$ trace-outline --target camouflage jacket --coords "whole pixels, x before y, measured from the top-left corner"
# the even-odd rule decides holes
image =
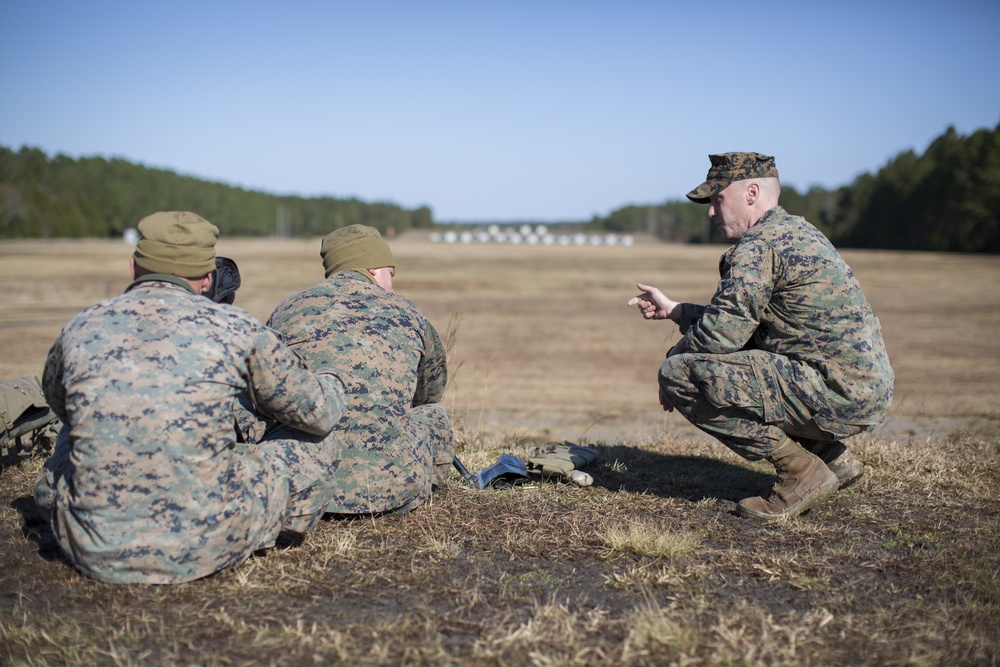
[[[261,412],[310,433],[324,435],[332,429],[344,407],[338,381],[314,374],[269,330],[243,310],[196,295],[190,289],[164,276],[164,280],[139,280],[125,294],[86,309],[70,321],[50,349],[43,373],[43,391],[49,404],[69,430],[70,457],[69,478],[58,490],[52,508],[52,520],[60,543],[78,568],[101,581],[166,583],[197,578],[236,563],[225,562],[229,554],[244,558],[247,527],[260,519],[248,515],[256,489],[235,444],[233,405],[239,394],[249,394]]]
[[[879,324],[852,271],[824,234],[805,220],[776,207],[764,214],[723,257],[720,263],[721,280],[709,306],[683,304],[679,323],[683,336],[668,355],[690,352],[724,354],[738,351],[748,346],[781,355],[792,363],[778,367],[798,397],[815,410],[815,419],[822,426],[825,421],[855,424],[877,424],[885,418],[892,398],[893,376]]]
[[[388,511],[393,506],[380,506],[395,496],[397,480],[425,462],[414,460],[409,420],[411,407],[442,402],[447,382],[446,353],[437,331],[409,298],[387,292],[356,271],[341,271],[309,289],[285,300],[274,310],[267,323],[283,340],[313,367],[328,366],[336,369],[346,384],[347,408],[335,431],[341,443],[341,460],[336,475],[340,501],[327,507],[333,513],[362,513]]]

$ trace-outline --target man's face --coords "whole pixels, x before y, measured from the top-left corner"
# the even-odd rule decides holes
[[[724,239],[728,241],[738,241],[752,224],[750,209],[746,195],[748,186],[746,181],[737,181],[732,183],[719,193],[710,199],[709,216],[713,221]]]

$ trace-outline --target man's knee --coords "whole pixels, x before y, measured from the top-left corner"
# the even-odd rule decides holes
[[[692,397],[698,394],[698,388],[693,377],[692,363],[694,355],[688,354],[681,354],[669,357],[661,364],[658,375],[659,389],[675,407],[679,407],[683,404],[690,403]]]
[[[444,406],[438,403],[420,405],[412,410],[411,423],[417,440],[429,443],[432,458],[435,464],[441,464],[450,465],[454,455],[454,436],[450,418]]]
[[[432,489],[442,484],[450,471],[455,454],[454,436],[450,418],[444,406],[438,403],[429,403],[414,408],[411,414],[411,424],[416,441],[423,444],[429,454],[427,469]]]
[[[689,368],[688,359],[690,355],[681,354],[668,357],[661,365],[659,371],[659,381],[661,386],[680,383],[684,381],[689,375]]]

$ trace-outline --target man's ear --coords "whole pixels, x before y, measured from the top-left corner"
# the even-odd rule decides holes
[[[133,281],[137,278],[137,266],[135,262],[134,255],[129,260],[130,274]]]
[[[760,195],[760,185],[757,183],[751,183],[747,186],[746,195],[747,204],[751,206],[756,202]]]

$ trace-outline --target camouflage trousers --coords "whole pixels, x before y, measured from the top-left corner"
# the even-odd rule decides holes
[[[258,467],[270,467],[278,471],[278,475],[288,487],[287,510],[282,518],[282,529],[302,533],[312,530],[323,516],[326,506],[334,492],[334,474],[338,443],[334,438],[309,434],[281,424],[269,430],[259,444],[236,444],[237,449]]]
[[[791,390],[787,378],[795,376],[787,357],[760,350],[745,350],[728,354],[685,353],[669,357],[660,367],[658,379],[660,390],[678,412],[694,425],[748,460],[767,458],[775,447],[787,436],[803,444],[809,441],[835,441],[871,429],[868,425],[839,424],[822,428],[814,421],[812,409]]]
[[[335,493],[327,508],[327,512],[340,515],[406,513],[423,504],[431,495],[434,488],[442,483],[450,471],[454,455],[454,438],[450,419],[444,406],[437,402],[411,408],[405,421],[405,428],[385,429],[382,440],[369,438],[355,445],[357,434],[344,434],[344,443],[336,474]],[[396,432],[395,437],[387,437],[392,430]]]
[[[160,517],[149,517],[126,501],[117,508],[110,502],[100,511],[105,518],[79,523],[69,499],[85,491],[74,486],[68,427],[62,427],[51,457],[46,461],[35,482],[35,502],[48,517],[60,549],[75,567],[93,578],[110,583],[176,583],[196,579],[240,564],[257,550],[272,547],[281,531],[305,532],[316,526],[332,493],[330,468],[335,453],[323,438],[302,434],[294,440],[274,438],[256,445],[235,444],[237,458],[231,487],[217,489],[218,508],[208,508],[209,520],[182,516],[177,519],[198,526],[212,524],[225,528],[201,536],[196,528],[184,533],[184,539],[166,539],[148,532]],[[143,480],[115,479],[108,483],[141,485]],[[162,506],[170,507],[170,498],[162,498]],[[105,524],[115,527],[106,532],[100,528]],[[133,531],[121,526],[135,525]]]

